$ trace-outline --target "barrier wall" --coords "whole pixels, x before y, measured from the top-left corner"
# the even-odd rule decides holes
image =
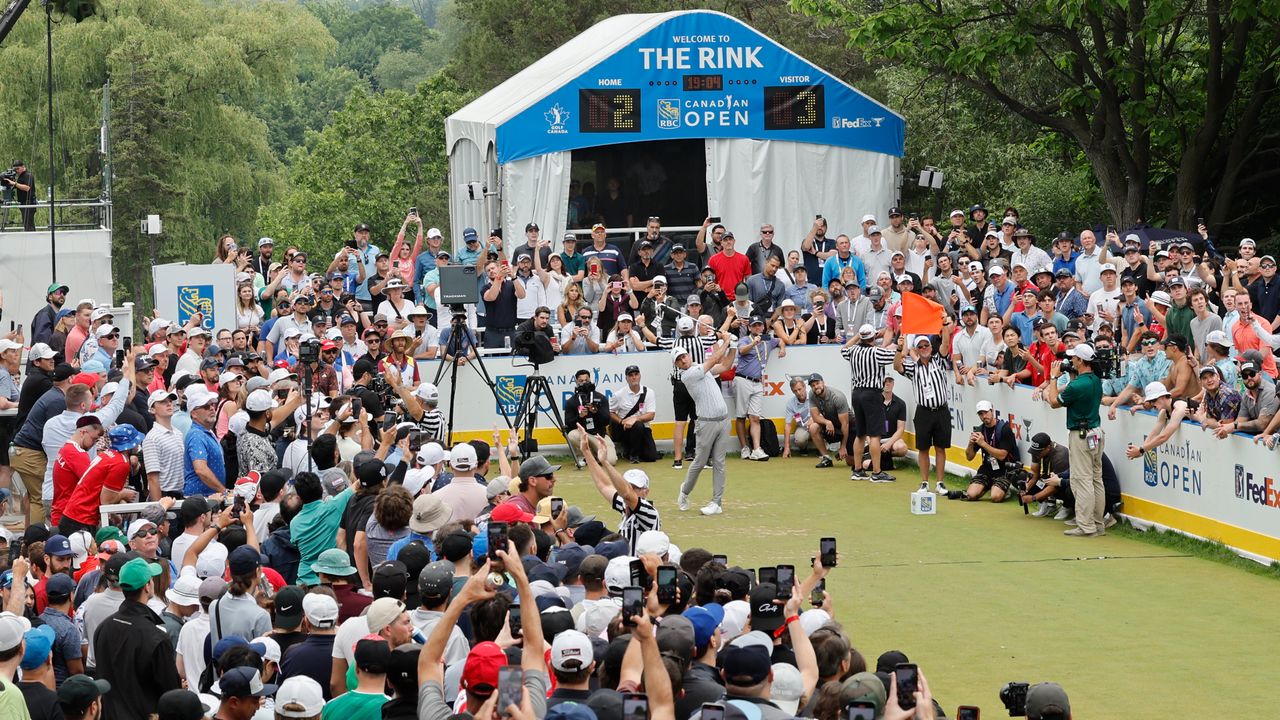
[[[1120,411],[1115,422],[1103,419],[1106,452],[1118,472],[1124,497],[1124,514],[1138,522],[1169,528],[1190,535],[1215,540],[1259,561],[1280,560],[1280,455],[1253,442],[1250,436],[1238,434],[1219,440],[1195,423],[1186,422],[1165,444],[1136,461],[1125,458],[1124,449],[1129,442],[1139,443],[1155,422],[1153,413]],[[1025,457],[1031,435],[1042,431],[1065,443],[1065,413],[1033,399],[1031,387],[983,386],[951,386],[953,448],[949,454],[949,470],[970,473],[974,465],[963,460],[968,433],[979,422],[973,408],[978,400],[989,399],[1012,428]],[[659,401],[653,428],[657,439],[671,439],[673,415],[669,400],[670,356],[659,352],[563,356],[540,368],[560,404],[572,393],[574,372],[589,369],[600,392],[608,394],[625,387],[624,368],[634,364],[640,368],[644,383],[654,389]],[[496,400],[473,367],[458,367],[454,420],[455,439],[490,438],[493,426],[505,426],[502,414],[513,415],[531,370],[521,358],[491,357],[484,361],[498,391]],[[775,419],[781,431],[790,376],[821,372],[829,384],[848,393],[850,368],[833,347],[793,347],[784,358],[771,357],[764,378],[766,415]],[[536,436],[541,444],[558,445],[564,442],[543,415]],[[914,401],[907,382],[899,377],[897,393],[908,406],[908,442]],[[448,367],[440,384],[443,410],[449,412],[451,386]],[[423,378],[433,381],[439,362],[427,360],[419,365]]]

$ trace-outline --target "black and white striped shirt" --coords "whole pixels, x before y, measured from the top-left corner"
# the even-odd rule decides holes
[[[668,351],[676,347],[682,348],[689,353],[692,364],[696,366],[704,363],[708,352],[717,339],[714,335],[704,335],[664,337],[659,338],[659,347],[664,351]],[[670,375],[672,381],[680,381],[680,370],[673,365],[673,369]]]
[[[948,388],[951,378],[951,361],[938,355],[933,355],[926,364],[921,365],[912,357],[903,357],[903,374],[912,381],[917,405],[931,409],[946,407],[949,395]]]
[[[897,356],[894,349],[858,344],[841,348],[841,356],[849,361],[851,368],[851,389],[856,390],[872,389],[878,391],[883,389],[886,367],[891,366]]]
[[[444,444],[444,435],[445,419],[442,411],[437,408],[424,410],[422,417],[417,421],[417,426],[424,434],[423,442],[436,442]]]
[[[617,531],[627,540],[631,553],[635,552],[637,538],[645,531],[661,529],[660,516],[654,504],[646,498],[637,498],[637,505],[634,509],[628,508],[619,493],[615,493],[611,504],[614,510],[623,515]]]

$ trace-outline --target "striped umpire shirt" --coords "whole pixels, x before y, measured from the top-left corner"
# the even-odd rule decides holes
[[[635,508],[628,508],[620,494],[615,493],[611,504],[614,510],[621,514],[622,518],[617,531],[627,540],[631,554],[635,552],[637,539],[641,534],[649,530],[661,530],[661,525],[659,513],[653,503],[646,498],[637,498],[637,504]]]
[[[946,406],[948,398],[948,387],[951,377],[951,361],[938,355],[933,355],[926,364],[921,365],[913,358],[904,356],[903,363],[904,375],[911,380],[914,389],[916,404],[931,409],[938,409]]]
[[[676,336],[659,338],[659,347],[664,351],[668,351],[676,347],[682,348],[688,352],[693,365],[700,365],[705,361],[707,354],[717,338],[713,335],[700,335],[686,336],[676,335]],[[670,377],[673,382],[680,380],[680,371],[674,365]]]
[[[897,356],[894,349],[878,347],[858,343],[851,346],[842,347],[841,356],[849,361],[851,368],[851,386],[853,390],[861,390],[872,389],[878,391],[883,389],[886,367],[891,366]]]

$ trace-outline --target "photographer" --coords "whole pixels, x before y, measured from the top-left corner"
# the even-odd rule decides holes
[[[36,201],[33,178],[24,161],[18,160],[13,163],[11,170],[6,173],[0,173],[0,185],[12,192],[17,203],[22,206],[35,205]],[[36,207],[22,207],[20,211],[25,231],[34,231],[36,228],[34,219]]]
[[[597,392],[589,371],[584,369],[575,373],[575,393],[565,402],[564,415],[565,426],[571,428],[566,438],[571,446],[579,446],[579,425],[585,430],[593,451],[601,462],[613,465],[617,464],[617,454],[613,441],[607,434],[610,424],[609,403],[602,393]]]
[[[501,348],[508,345],[516,324],[517,312],[517,300],[526,296],[524,283],[515,281],[515,269],[505,260],[501,262],[489,262],[485,267],[487,280],[481,289],[484,302],[486,325],[483,338],[485,348]]]
[[[1079,500],[1077,508],[1077,526],[1065,532],[1068,537],[1104,536],[1105,495],[1102,474],[1103,447],[1105,440],[1099,413],[1102,397],[1102,384],[1094,369],[1095,353],[1091,345],[1080,343],[1066,352],[1070,365],[1065,369],[1075,377],[1059,395],[1056,383],[1057,377],[1063,370],[1064,363],[1055,362],[1051,371],[1051,382],[1045,392],[1046,399],[1053,408],[1065,407],[1069,441],[1070,463],[1073,470],[1071,480],[1072,491]]]
[[[656,461],[660,456],[654,442],[652,430],[649,426],[656,414],[657,399],[651,388],[641,384],[641,374],[638,366],[632,365],[625,368],[626,388],[612,394],[610,401],[610,428],[612,436],[626,458],[632,463]]]
[[[981,453],[981,464],[965,491],[952,490],[947,493],[947,498],[976,501],[990,491],[992,502],[1003,502],[1013,485],[1020,485],[1023,472],[1015,436],[1008,422],[998,419],[991,402],[983,400],[975,405],[981,424],[973,429],[965,450],[966,459],[971,461]]]
[[[1069,525],[1075,525],[1073,518],[1076,506],[1076,499],[1070,488],[1070,465],[1068,448],[1053,442],[1047,433],[1039,433],[1033,437],[1029,453],[1033,462],[1030,475],[1020,495],[1020,500],[1024,505],[1034,501],[1041,504],[1039,510],[1032,514],[1038,517],[1053,515],[1053,519],[1064,521]],[[1102,473],[1104,489],[1104,509],[1103,522],[1105,529],[1115,525],[1117,521],[1114,517],[1122,502],[1119,481],[1114,467],[1107,456],[1102,455]]]

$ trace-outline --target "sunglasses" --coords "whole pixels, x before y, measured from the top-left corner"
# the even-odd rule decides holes
[[[776,232],[773,230],[762,230],[760,234],[765,234],[772,235]]]
[[[1147,340],[1143,340],[1141,344],[1144,346],[1150,346],[1158,344],[1159,341],[1156,339],[1149,339]]]
[[[1266,264],[1262,264],[1261,263],[1260,268],[1265,269],[1271,268],[1275,268],[1276,266],[1275,264],[1267,263]]]
[[[295,263],[300,263],[305,262],[305,258],[298,257],[290,258],[290,262]]]
[[[133,538],[152,536],[158,535],[158,530],[153,527],[138,532],[133,535]]]

